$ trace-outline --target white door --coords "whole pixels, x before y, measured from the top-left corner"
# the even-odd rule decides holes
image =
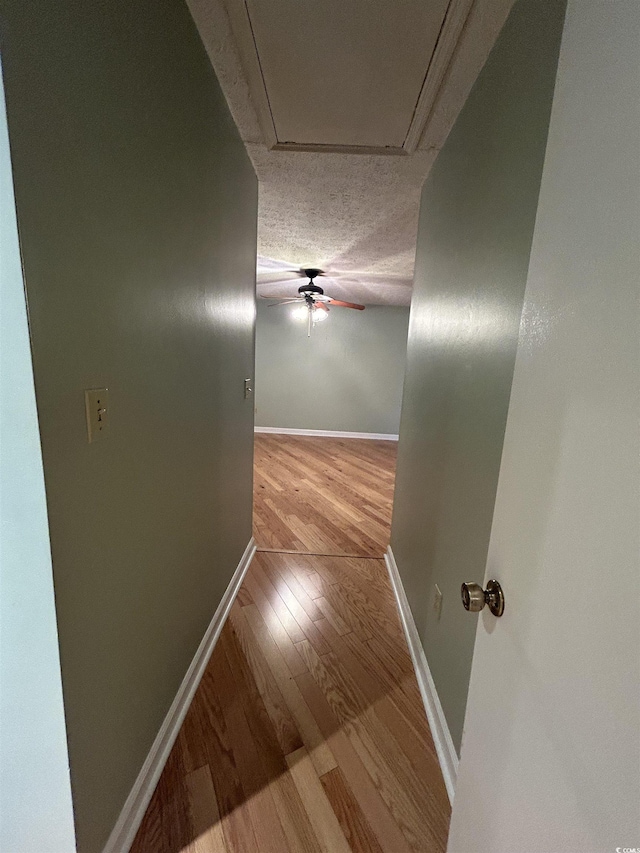
[[[507,600],[504,616],[498,620],[485,610],[480,615],[449,844],[449,853],[604,853],[640,849],[640,483],[638,427],[640,371],[638,298],[640,291],[640,2],[636,0],[569,0],[541,189],[486,575],[500,580]]]

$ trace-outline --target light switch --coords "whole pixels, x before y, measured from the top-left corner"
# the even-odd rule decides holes
[[[87,424],[88,442],[91,443],[105,436],[108,430],[108,418],[109,414],[108,395],[108,388],[96,389],[85,390],[85,403]]]
[[[433,609],[436,615],[436,619],[439,620],[441,615],[442,607],[442,593],[438,585],[436,583],[434,586],[433,605]]]

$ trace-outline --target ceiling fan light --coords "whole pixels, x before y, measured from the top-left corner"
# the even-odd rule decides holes
[[[314,308],[312,312],[312,318],[314,323],[323,321],[327,319],[329,315],[328,312],[318,308]]]
[[[308,309],[306,305],[298,305],[293,308],[291,312],[292,317],[297,320],[308,320]]]

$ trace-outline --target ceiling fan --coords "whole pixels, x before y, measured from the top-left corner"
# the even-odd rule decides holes
[[[316,284],[314,279],[325,275],[322,270],[314,268],[302,268],[295,273],[301,277],[306,277],[309,281],[298,287],[298,296],[261,296],[266,299],[277,300],[268,307],[275,307],[288,304],[299,304],[296,314],[303,318],[307,319],[307,336],[310,336],[313,325],[326,319],[329,313],[329,306],[344,307],[359,310],[364,310],[364,305],[334,299],[324,294],[323,288]]]

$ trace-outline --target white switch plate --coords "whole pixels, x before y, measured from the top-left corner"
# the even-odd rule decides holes
[[[87,426],[88,442],[91,443],[105,436],[108,431],[109,401],[108,392],[108,388],[85,390],[85,403]]]
[[[436,615],[436,619],[439,620],[441,615],[442,607],[442,602],[443,596],[439,587],[436,583],[434,586],[433,605],[433,609]]]

